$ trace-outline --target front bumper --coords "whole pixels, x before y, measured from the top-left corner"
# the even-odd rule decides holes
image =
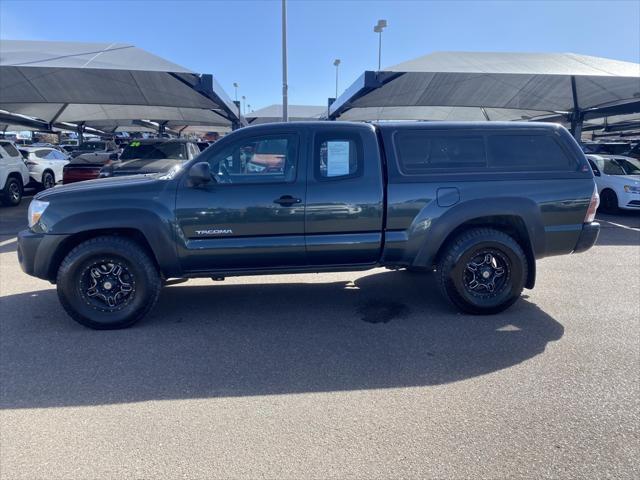
[[[591,248],[595,244],[599,234],[600,230],[600,224],[596,222],[592,222],[583,224],[583,227],[578,240],[574,249],[573,253],[580,253],[585,251]]]
[[[18,259],[21,267],[24,272],[32,276],[51,281],[55,281],[55,269],[53,268],[57,262],[57,256],[58,248],[68,237],[68,235],[53,235],[49,234],[35,233],[30,230],[23,230],[18,235],[17,249]]]
[[[636,193],[626,192],[620,190],[616,192],[618,199],[618,204],[619,208],[623,209],[632,210],[640,210],[640,194]]]

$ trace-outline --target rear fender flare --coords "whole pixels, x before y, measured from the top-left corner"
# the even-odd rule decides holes
[[[519,197],[498,197],[462,202],[435,216],[433,209],[441,210],[441,208],[430,204],[423,209],[413,222],[409,236],[409,244],[417,246],[411,265],[418,267],[431,267],[437,259],[438,254],[448,237],[459,227],[478,218],[507,216],[520,218],[523,222],[529,239],[530,247],[524,244],[525,251],[529,250],[534,259],[543,255],[545,250],[545,232],[539,207],[535,201]],[[423,227],[428,223],[428,228]]]

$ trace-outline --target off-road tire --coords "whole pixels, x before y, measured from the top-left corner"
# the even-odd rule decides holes
[[[60,302],[68,314],[79,323],[93,329],[117,329],[129,327],[144,317],[153,307],[158,299],[162,285],[161,279],[156,266],[145,250],[133,240],[118,236],[103,236],[87,240],[71,250],[63,260],[57,272],[57,291]],[[98,300],[88,294],[83,283],[88,271],[101,262],[108,265],[118,264],[126,273],[132,289],[123,306],[112,307],[108,305],[101,308]],[[112,308],[118,308],[115,312]],[[91,279],[92,270],[89,274]]]
[[[437,266],[436,275],[439,286],[443,296],[459,309],[467,313],[482,315],[487,314],[494,314],[505,310],[518,300],[526,282],[528,267],[527,258],[521,247],[515,239],[503,232],[489,228],[476,228],[465,232],[452,240],[441,256]],[[489,292],[482,284],[478,292],[472,292],[467,278],[471,274],[475,280],[475,273],[467,271],[470,262],[474,269],[477,264],[471,261],[479,255],[483,256],[483,252],[492,252],[496,259],[500,260],[504,277],[501,281],[501,290],[494,292]],[[487,298],[481,297],[483,292]]]

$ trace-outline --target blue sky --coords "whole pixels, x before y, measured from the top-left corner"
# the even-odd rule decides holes
[[[503,51],[574,52],[640,63],[640,0],[616,1],[390,1],[288,0],[289,72],[289,103],[326,105],[327,97],[333,96],[335,87],[334,58],[340,58],[340,90],[346,88],[363,70],[377,68],[377,36],[371,29],[379,18],[387,19],[389,25],[383,35],[382,65],[392,65],[435,51]],[[247,102],[255,109],[281,101],[280,1],[58,1],[0,0],[0,38],[17,39],[120,42],[133,44],[200,73],[212,73],[230,96],[234,96],[233,81],[240,84],[239,95],[247,95]]]

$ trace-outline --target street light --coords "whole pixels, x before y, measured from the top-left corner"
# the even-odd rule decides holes
[[[340,59],[335,59],[333,63],[333,64],[336,68],[336,72],[335,89],[335,98],[339,97],[338,96],[338,72],[341,61]]]
[[[383,30],[387,27],[387,21],[384,19],[380,19],[377,23],[373,28],[374,32],[379,34],[379,38],[378,61],[378,71],[380,71],[381,67],[381,38]]]
[[[286,0],[282,0],[281,6],[282,22],[281,20],[282,36],[282,95],[283,99],[282,108],[282,122],[288,122],[288,83],[287,60],[287,13]]]
[[[233,86],[235,90],[235,100],[237,103],[238,99],[238,89],[239,85],[236,81],[235,83],[234,81]]]
[[[246,114],[246,110],[245,106],[246,96],[243,95],[241,98],[242,100],[242,105],[243,115]]]

